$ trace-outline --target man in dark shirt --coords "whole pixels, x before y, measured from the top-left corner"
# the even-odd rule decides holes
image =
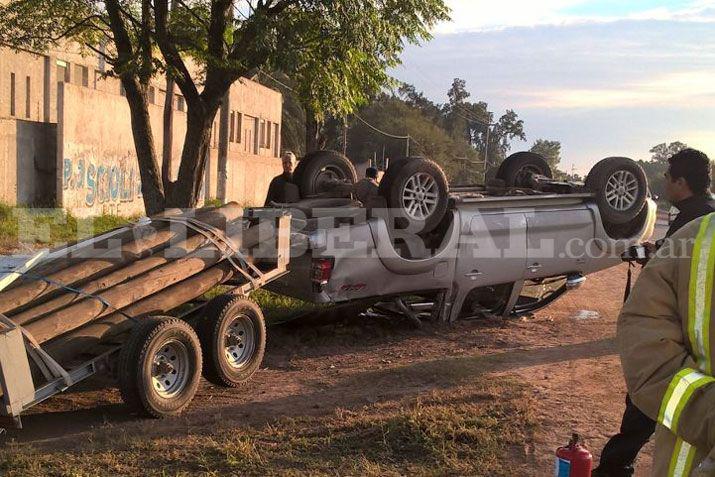
[[[680,211],[668,230],[666,238],[670,237],[685,225],[691,221],[715,211],[712,196],[710,192],[711,176],[711,162],[705,154],[693,149],[686,149],[669,158],[669,168],[665,175],[666,198]],[[638,409],[626,395],[626,407],[622,420],[620,432],[609,440],[601,453],[600,464],[593,474],[594,477],[628,477],[633,475],[634,471],[633,465],[640,450],[648,441],[654,432],[656,423]],[[654,252],[658,245],[644,244]]]
[[[293,171],[296,165],[296,157],[291,151],[285,151],[282,156],[282,161],[283,173],[273,178],[270,184],[265,203],[267,208],[275,203],[281,204],[296,202],[299,200],[298,186],[293,183]]]
[[[377,169],[369,166],[366,170],[366,176],[355,184],[354,188],[356,197],[363,205],[367,206],[371,199],[379,195],[379,185],[377,181],[378,173]]]

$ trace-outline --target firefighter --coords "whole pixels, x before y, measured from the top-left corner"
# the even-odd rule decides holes
[[[665,175],[665,190],[667,199],[680,211],[671,225],[665,237],[670,237],[690,221],[715,211],[710,192],[711,177],[710,179],[711,162],[705,154],[693,149],[685,149],[669,158],[669,168]],[[640,450],[649,440],[655,429],[655,422],[638,409],[631,400],[630,396],[626,396],[626,407],[622,420],[620,432],[612,437],[605,446],[601,454],[600,465],[594,472],[595,477],[627,477],[633,475],[633,464]],[[653,254],[657,248],[654,244],[645,244]]]
[[[670,477],[715,476],[715,380],[712,376],[715,365],[715,297],[713,284],[715,276],[715,214],[710,214],[688,224],[666,241],[642,272],[619,318],[617,333],[617,341],[629,395],[638,408],[657,423],[653,475]]]

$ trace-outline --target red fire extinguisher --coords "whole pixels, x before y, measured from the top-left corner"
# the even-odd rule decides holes
[[[574,433],[568,445],[557,449],[556,456],[555,477],[591,477],[592,465],[592,455],[583,445],[580,436]]]

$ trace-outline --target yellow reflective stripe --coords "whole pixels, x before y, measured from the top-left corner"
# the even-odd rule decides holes
[[[706,277],[704,296],[705,299],[704,306],[701,311],[703,315],[704,330],[708,330],[705,334],[705,345],[706,367],[702,369],[709,375],[713,375],[711,350],[710,343],[710,329],[712,313],[712,302],[713,288],[715,280],[715,220],[712,220],[715,215],[711,214],[710,217],[709,231],[706,232],[710,250],[708,262],[702,266],[706,267]]]
[[[685,368],[675,375],[669,385],[661,404],[658,418],[658,422],[675,433],[677,432],[677,427],[682,412],[688,403],[691,397],[696,390],[708,384],[715,382],[715,379],[697,371],[689,368]]]
[[[678,437],[674,448],[668,472],[668,477],[689,477],[696,451],[695,447],[692,446]]]
[[[710,350],[710,318],[714,275],[715,253],[713,249],[715,245],[715,220],[711,220],[715,214],[710,214],[702,220],[695,242],[690,270],[688,328],[689,339],[696,359],[700,368],[707,374],[712,374]]]

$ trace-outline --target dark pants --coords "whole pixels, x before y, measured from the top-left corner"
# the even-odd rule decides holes
[[[656,423],[638,409],[627,394],[626,399],[626,408],[622,420],[620,432],[609,440],[603,449],[600,460],[599,470],[610,473],[606,475],[621,476],[632,475],[632,467],[639,452],[648,441],[654,432]]]

